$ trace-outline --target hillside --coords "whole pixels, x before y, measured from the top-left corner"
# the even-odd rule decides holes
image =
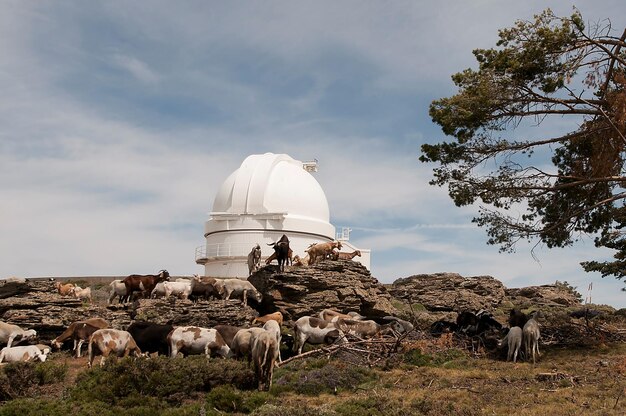
[[[132,305],[106,305],[106,285],[94,284],[97,300],[92,306],[55,293],[52,282],[6,283],[0,287],[0,316],[3,321],[37,329],[44,342],[59,334],[70,322],[98,314],[122,329],[136,318],[211,327],[221,322],[245,326],[256,313],[281,308],[289,321],[329,306],[343,311],[355,310],[376,318],[390,313],[415,322],[417,330],[399,340],[349,343],[345,348],[330,347],[317,354],[308,346],[308,357],[294,359],[275,370],[273,387],[268,393],[254,390],[254,374],[245,362],[197,357],[110,360],[104,368],[86,369],[86,358],[72,358],[68,349],[53,352],[45,363],[10,364],[0,371],[0,415],[43,414],[112,415],[116,414],[167,415],[253,414],[258,415],[502,415],[571,414],[624,415],[626,408],[626,315],[607,306],[581,305],[574,290],[564,283],[523,289],[506,289],[497,279],[487,276],[466,278],[455,274],[419,275],[401,279],[392,285],[381,285],[363,268],[352,262],[324,262],[310,269],[289,269],[280,275],[272,266],[264,269],[250,279],[264,294],[263,302],[244,308],[239,300],[184,301],[179,299],[141,300]],[[439,319],[455,320],[457,311],[487,309],[504,325],[511,307],[520,307],[524,312],[537,311],[542,333],[541,356],[536,365],[523,361],[514,364],[503,360],[501,352],[478,339],[454,332],[437,337],[430,335],[429,326]],[[284,337],[292,332],[285,324]],[[575,318],[580,310],[588,312]]]

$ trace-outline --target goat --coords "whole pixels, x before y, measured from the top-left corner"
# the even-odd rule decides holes
[[[293,265],[301,267],[310,265],[309,264],[309,261],[310,259],[308,255],[302,258],[298,255],[295,255],[293,258]]]
[[[0,343],[7,343],[6,347],[11,347],[14,341],[19,342],[32,340],[37,338],[37,332],[33,329],[29,329],[25,330],[20,327],[16,325],[7,323],[0,321]]]
[[[519,309],[518,308],[515,308],[511,309],[510,314],[508,321],[510,327],[518,326],[522,329],[528,320],[528,316]]]
[[[113,299],[117,296],[120,304],[127,300],[127,293],[126,286],[121,279],[117,279],[112,281],[109,285],[111,289],[111,293],[108,300],[108,304],[112,304]]]
[[[51,346],[57,349],[61,348],[63,342],[71,338],[73,341],[73,350],[78,358],[81,357],[81,349],[84,342],[89,340],[89,337],[98,329],[109,328],[109,323],[105,320],[101,318],[91,318],[86,320],[71,323],[65,331],[51,342]]]
[[[361,338],[379,337],[392,331],[392,324],[386,324],[382,325],[372,320],[357,320],[341,318],[338,318],[336,322],[337,327],[346,334],[349,334]]]
[[[260,245],[257,243],[250,252],[247,257],[247,261],[249,272],[249,276],[260,268],[261,250]]]
[[[251,351],[252,342],[255,337],[260,334],[266,332],[263,328],[253,327],[254,328],[243,329],[239,330],[234,336],[232,340],[232,355],[237,358],[247,358],[249,363],[251,359],[250,353]]]
[[[523,337],[526,355],[529,359],[532,354],[533,364],[537,363],[536,362],[536,356],[540,355],[538,345],[538,341],[540,337],[539,325],[537,321],[531,318],[526,323],[523,328]]]
[[[282,362],[282,359],[280,355],[281,332],[280,324],[274,320],[269,320],[263,325],[263,329],[271,334],[275,338],[277,347],[277,357],[279,362]]]
[[[215,287],[219,295],[224,299],[230,299],[231,295],[235,293],[235,296],[242,296],[243,305],[247,307],[247,298],[250,297],[256,301],[261,303],[262,297],[260,292],[248,281],[235,278],[230,279],[216,279]]]
[[[309,265],[313,264],[317,261],[318,257],[325,258],[332,253],[333,249],[341,250],[342,246],[341,241],[333,241],[331,242],[319,243],[310,245],[308,249],[304,251],[307,252],[310,258]]]
[[[92,303],[92,296],[91,289],[90,287],[84,288],[79,287],[81,286],[75,286],[75,287],[71,289],[71,292],[76,299],[84,300],[85,299]]]
[[[195,300],[200,297],[204,297],[207,300],[212,296],[218,297],[217,291],[215,287],[216,279],[211,277],[201,277],[195,274],[191,280],[191,293],[194,297]]]
[[[173,295],[185,300],[188,298],[192,291],[191,282],[188,280],[184,282],[170,282],[168,281],[164,282],[165,293],[165,297],[169,297]]]
[[[71,291],[74,287],[74,284],[70,283],[62,284],[59,282],[55,282],[55,287],[60,295],[65,296],[71,295]]]
[[[505,337],[500,341],[498,343],[498,347],[502,347],[507,340],[508,351],[507,356],[507,361],[511,361],[511,357],[515,364],[522,342],[523,335],[522,329],[518,326],[513,326],[509,331]]]
[[[276,258],[278,262],[280,272],[284,272],[284,267],[290,258],[289,252],[291,251],[289,245],[289,240],[286,235],[283,234],[281,238],[276,242],[267,244],[273,247],[275,252]]]
[[[254,365],[258,386],[258,390],[269,390],[272,384],[273,370],[277,357],[279,357],[279,346],[272,334],[265,331],[252,339],[251,354]]]
[[[350,253],[343,253],[336,250],[333,250],[331,254],[331,259],[336,260],[340,259],[345,260],[351,260],[355,257],[357,256],[361,257],[361,253],[360,250],[356,250]]]
[[[331,309],[323,309],[319,314],[319,318],[326,321],[335,322],[340,318],[346,319],[357,320],[362,320],[364,317],[359,314],[355,312],[349,312],[346,314],[341,313]]]
[[[160,282],[156,284],[154,288],[151,292],[150,297],[155,299],[158,298],[162,298],[166,296],[165,286],[165,282]]]
[[[131,302],[133,299],[133,292],[137,291],[149,297],[156,284],[163,281],[169,281],[170,275],[168,271],[162,268],[157,275],[137,275],[135,274],[127,276],[123,281],[126,287],[127,293]]]
[[[302,349],[305,343],[318,344],[325,343],[329,344],[335,342],[346,343],[347,341],[342,330],[338,327],[337,323],[329,322],[318,318],[307,316],[299,318],[295,323],[294,328],[295,337],[293,349],[299,354],[302,354]]]
[[[408,321],[392,316],[386,316],[382,318],[387,321],[391,321],[390,324],[391,328],[398,334],[404,334],[409,332],[414,329],[414,325]]]
[[[287,258],[287,265],[293,265],[296,260],[297,254],[294,258],[293,253],[293,252],[291,248],[289,248]],[[265,261],[265,265],[269,265],[272,261],[277,259],[277,256],[276,251],[270,255]]]
[[[276,321],[279,325],[283,325],[283,316],[281,312],[280,311],[276,311],[276,312],[259,317],[255,317],[252,321],[252,326],[256,323],[260,323],[264,324],[270,320],[272,320]]]

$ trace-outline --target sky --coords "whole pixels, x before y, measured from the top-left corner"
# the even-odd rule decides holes
[[[175,276],[203,272],[194,261],[194,249],[204,243],[203,228],[219,186],[248,155],[268,152],[288,154],[299,161],[318,159],[319,169],[315,176],[327,195],[333,226],[352,228],[350,241],[358,247],[372,249],[371,272],[383,284],[414,274],[452,272],[467,276],[491,275],[511,288],[568,281],[586,297],[589,283],[593,283],[592,302],[626,308],[622,282],[581,271],[581,260],[608,259],[612,253],[596,249],[590,237],[565,250],[520,244],[514,254],[500,254],[497,247],[486,245],[486,232],[470,223],[478,206],[456,208],[443,189],[428,185],[434,165],[419,163],[420,145],[446,139],[428,115],[429,103],[456,92],[450,75],[476,66],[472,49],[495,47],[498,31],[551,7],[557,15],[570,16],[574,3],[589,23],[609,18],[619,35],[626,26],[626,4],[623,0],[605,1],[410,1],[108,1],[104,2],[0,0],[0,199],[0,277],[73,276],[147,274],[165,268]]]

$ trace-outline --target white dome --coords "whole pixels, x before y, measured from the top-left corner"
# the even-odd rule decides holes
[[[329,223],[329,206],[325,195],[321,187],[314,177],[302,167],[302,162],[295,160],[286,154],[277,154],[267,153],[262,155],[252,155],[246,158],[240,167],[227,178],[220,188],[214,201],[212,214],[260,214],[279,213],[286,214],[292,217],[299,217]]]

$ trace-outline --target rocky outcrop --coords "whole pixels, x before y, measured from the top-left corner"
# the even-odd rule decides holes
[[[25,282],[16,288],[14,282],[5,292],[10,291],[17,294],[0,300],[0,320],[27,328],[36,330],[42,341],[51,340],[60,334],[70,323],[93,317],[100,317],[106,320],[115,328],[126,328],[133,319],[145,319],[161,323],[169,322],[175,325],[213,326],[219,324],[228,324],[240,326],[246,326],[257,313],[250,307],[244,307],[240,300],[217,300],[193,302],[174,298],[157,300],[149,299],[141,299],[130,305],[87,304],[72,298],[59,295],[51,282]],[[4,285],[0,285],[0,293],[2,293]]]
[[[360,264],[347,260],[323,261],[312,267],[288,267],[286,272],[280,274],[275,266],[266,266],[249,279],[263,294],[263,302],[259,305],[251,299],[245,308],[240,300],[213,300],[193,302],[176,298],[160,299],[141,299],[129,305],[106,305],[108,286],[94,292],[95,303],[91,304],[58,294],[52,281],[38,281],[6,282],[0,285],[0,320],[36,330],[42,340],[50,340],[60,334],[70,323],[93,317],[100,317],[108,321],[116,328],[125,328],[135,319],[143,319],[155,322],[210,327],[220,324],[247,326],[255,316],[277,310],[283,311],[288,319],[317,313],[326,307],[346,311],[357,311],[368,316],[381,316],[394,314],[390,293]]]
[[[505,296],[505,287],[501,282],[490,276],[464,277],[456,273],[437,273],[435,274],[422,274],[396,280],[389,289],[392,296],[411,304],[420,303],[427,311],[454,311],[459,312],[464,310],[477,311],[481,309],[493,309],[501,303]]]
[[[272,265],[264,267],[247,279],[264,294],[260,309],[260,313],[267,313],[279,310],[289,319],[296,319],[305,315],[315,315],[325,308],[330,308],[344,312],[356,311],[366,316],[375,317],[395,314],[391,296],[384,286],[377,281],[364,266],[359,263],[348,260],[325,260],[308,267],[288,267],[285,272],[279,273],[277,267]]]
[[[576,306],[581,305],[580,298],[580,294],[576,292],[573,288],[566,284],[561,283],[550,285],[532,286],[521,288],[514,288],[506,289],[506,297],[511,303],[519,307],[527,307],[527,305],[552,306]]]

